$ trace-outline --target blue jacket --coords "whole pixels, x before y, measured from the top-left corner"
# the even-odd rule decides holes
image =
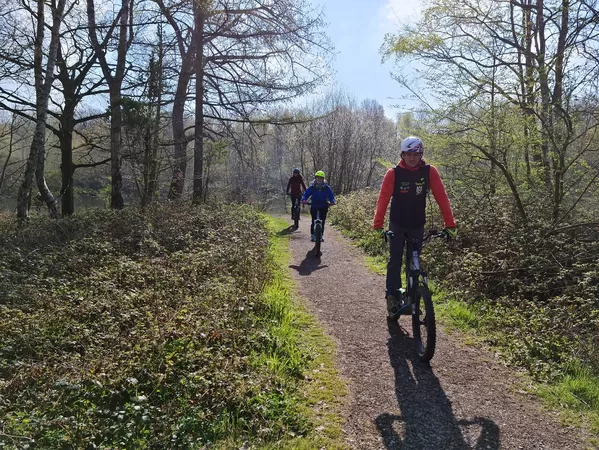
[[[315,184],[310,185],[302,197],[302,201],[307,201],[310,196],[312,197],[312,207],[327,207],[329,203],[335,203],[335,200],[333,192],[329,185],[326,182],[317,188]]]

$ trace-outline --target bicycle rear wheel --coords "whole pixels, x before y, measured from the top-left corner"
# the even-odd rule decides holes
[[[417,353],[419,357],[422,361],[430,361],[434,355],[436,343],[436,327],[434,309],[430,292],[427,286],[419,286],[416,291],[415,297],[415,302],[413,306],[414,310],[412,317],[413,332]]]
[[[321,251],[322,229],[322,225],[318,223],[314,225],[314,234],[315,238],[314,253],[315,256],[319,256],[321,255]]]

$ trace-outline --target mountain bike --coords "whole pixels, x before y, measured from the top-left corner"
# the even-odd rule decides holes
[[[300,214],[300,210],[301,198],[291,196],[291,195],[292,194],[287,194],[290,195],[292,199],[292,219],[294,223],[293,226],[296,230],[299,226]]]
[[[315,243],[313,253],[316,257],[320,257],[322,255],[321,248],[322,239],[323,231],[323,223],[320,217],[320,212],[321,211],[317,210],[317,216],[314,223],[314,229]]]
[[[314,247],[312,252],[315,257],[319,257],[322,256],[321,247],[323,232],[323,222],[320,216],[320,211],[318,208],[316,218],[314,221],[314,234],[313,232],[315,238],[314,243],[315,241]],[[306,203],[311,207],[311,202]]]
[[[406,240],[406,262],[405,267],[407,288],[404,292],[401,288],[398,297],[403,303],[395,314],[388,316],[389,320],[397,321],[401,315],[411,315],[413,334],[418,356],[424,362],[430,361],[434,355],[436,343],[436,328],[434,308],[428,284],[427,273],[421,268],[419,254],[415,247],[419,244],[417,239],[408,239],[405,235],[400,237]],[[445,234],[436,230],[429,230],[421,240],[421,245],[433,238],[444,238]],[[386,239],[395,239],[395,234],[388,230],[385,234]]]

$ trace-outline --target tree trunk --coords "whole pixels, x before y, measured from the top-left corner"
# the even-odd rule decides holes
[[[184,119],[185,104],[187,99],[187,92],[191,77],[193,73],[193,62],[195,55],[191,55],[191,48],[183,62],[177,83],[177,87],[173,104],[172,117],[172,125],[174,146],[175,162],[175,173],[178,169],[183,175],[181,182],[176,184],[176,189],[169,190],[169,199],[179,198],[183,194],[187,164],[187,148],[188,140],[185,132]]]
[[[554,147],[553,156],[554,183],[553,206],[553,222],[559,220],[561,203],[564,195],[564,186],[565,156],[567,149],[567,142],[571,133],[571,126],[568,122],[567,117],[562,116],[563,106],[564,53],[569,30],[569,16],[570,0],[562,0],[561,17],[561,23],[556,53],[554,89],[552,97],[552,126]]]
[[[24,179],[18,193],[17,202],[17,216],[21,221],[28,218],[32,184],[34,175],[42,199],[48,207],[51,217],[58,218],[58,210],[56,200],[48,188],[44,177],[46,153],[45,148],[45,134],[48,106],[53,80],[60,35],[59,33],[65,6],[66,0],[59,0],[53,11],[53,16],[50,43],[48,51],[46,70],[44,75],[42,65],[44,35],[45,25],[45,4],[43,0],[38,0],[37,30],[36,35],[34,64],[36,95],[36,122],[35,131],[31,145]]]
[[[537,3],[537,59],[541,97],[541,109],[540,113],[541,127],[541,152],[545,185],[547,193],[552,193],[552,188],[551,165],[549,156],[550,150],[550,137],[551,117],[550,104],[551,100],[549,84],[549,77],[548,68],[546,62],[546,42],[544,12],[544,0],[538,0]]]
[[[111,137],[111,190],[111,208],[116,209],[122,209],[124,206],[124,200],[122,194],[122,174],[121,170],[122,162],[121,153],[122,131],[122,118],[121,101],[120,82],[118,87],[115,85],[111,90],[110,99],[111,121],[110,127]]]
[[[60,138],[61,160],[61,170],[62,184],[61,188],[62,206],[62,215],[67,216],[71,215],[75,212],[74,200],[73,177],[74,172],[72,146],[72,140],[73,138],[72,129],[73,131],[72,122],[73,117],[64,110],[61,119],[61,134]]]
[[[194,13],[196,36],[196,49],[195,68],[196,82],[195,86],[196,90],[195,111],[194,150],[194,169],[193,192],[193,202],[198,203],[202,201],[203,178],[203,139],[204,117],[203,108],[204,74],[203,39],[203,32],[206,15],[202,0],[195,3]]]
[[[106,58],[106,49],[101,46],[98,40],[94,0],[87,0],[87,8],[90,39],[100,62],[100,66],[108,84],[110,95],[110,108],[111,120],[110,129],[111,137],[110,141],[111,153],[111,208],[120,209],[124,207],[124,200],[122,194],[122,174],[121,170],[122,162],[121,152],[122,138],[122,114],[121,103],[122,95],[121,91],[126,69],[126,57],[128,49],[132,42],[133,37],[130,8],[129,0],[121,0],[121,7],[118,14],[119,22],[119,35],[117,43],[116,66],[112,75],[111,65]],[[107,31],[108,36],[113,34],[116,22]],[[105,37],[105,42],[109,41]]]

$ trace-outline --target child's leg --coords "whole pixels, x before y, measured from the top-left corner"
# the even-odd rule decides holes
[[[310,231],[311,229],[311,234],[314,234],[314,223],[317,217],[317,208],[313,207],[311,207],[310,211],[312,219],[311,226]]]

